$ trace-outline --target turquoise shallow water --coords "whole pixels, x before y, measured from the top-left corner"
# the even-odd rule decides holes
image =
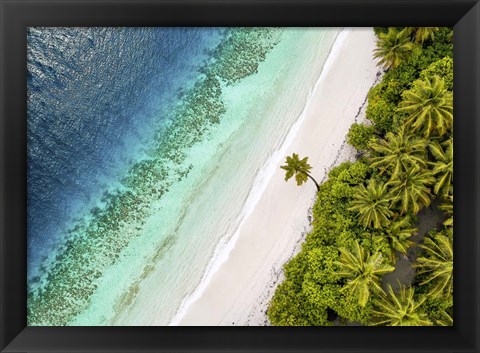
[[[38,283],[31,287],[28,305],[28,320],[30,325],[138,325],[167,324],[178,310],[182,301],[200,282],[219,242],[228,239],[238,224],[241,212],[258,171],[271,153],[280,146],[289,128],[300,114],[338,31],[315,29],[239,29],[232,30],[210,54],[210,59],[199,71],[198,79],[179,96],[168,121],[162,123],[153,136],[141,159],[137,161],[117,180],[109,185],[109,192],[84,219],[73,226],[70,234],[45,264],[45,270]]]

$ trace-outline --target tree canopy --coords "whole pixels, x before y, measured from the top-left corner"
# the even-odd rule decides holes
[[[271,325],[309,325],[322,326],[355,323],[366,325],[405,326],[453,325],[453,61],[452,28],[442,27],[375,27],[377,46],[372,55],[385,70],[381,82],[369,90],[366,114],[367,122],[352,125],[346,140],[359,151],[356,162],[345,162],[329,171],[327,180],[319,186],[315,203],[312,210],[312,229],[307,235],[300,252],[285,265],[285,280],[277,287],[267,312]],[[285,161],[286,180],[300,173],[296,184],[302,185],[307,179],[312,167],[303,159],[294,154]],[[407,261],[415,278],[400,283],[394,288],[389,284],[396,275],[399,264]],[[427,219],[429,214],[439,214],[437,223]]]

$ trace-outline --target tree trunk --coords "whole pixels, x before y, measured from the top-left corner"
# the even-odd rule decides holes
[[[314,182],[315,186],[316,184],[317,192],[320,191],[320,187],[316,180],[309,174],[308,173],[304,173]]]

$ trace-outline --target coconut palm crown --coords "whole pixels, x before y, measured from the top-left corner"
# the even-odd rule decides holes
[[[392,221],[389,226],[385,228],[385,236],[387,237],[391,251],[392,262],[396,260],[396,253],[398,252],[401,254],[406,255],[409,248],[415,244],[410,238],[415,234],[418,230],[412,226],[411,220],[409,216],[403,217],[403,216],[398,219]]]
[[[415,44],[410,41],[410,37],[408,32],[404,30],[399,32],[394,27],[390,27],[387,33],[383,33],[379,34],[379,38],[377,41],[377,46],[374,52],[374,58],[380,58],[378,65],[388,69],[397,67],[405,60],[409,57],[415,46]]]
[[[339,261],[335,262],[339,269],[336,273],[337,276],[347,279],[347,283],[342,290],[347,291],[352,295],[357,296],[359,305],[363,307],[367,304],[372,291],[381,291],[379,280],[380,276],[393,271],[394,267],[384,263],[382,254],[378,252],[372,254],[366,253],[363,247],[356,241],[352,252],[345,248],[339,248],[340,254]]]
[[[365,228],[373,226],[373,228],[380,228],[389,223],[389,217],[393,216],[393,212],[390,210],[391,198],[387,189],[387,185],[382,182],[378,182],[374,179],[370,179],[366,188],[363,184],[356,186],[350,206],[349,210],[359,212],[359,221]]]
[[[301,159],[299,158],[298,154],[294,153],[293,152],[292,156],[286,156],[286,164],[280,167],[282,169],[286,171],[285,177],[285,181],[287,181],[294,176],[296,181],[299,186],[306,182],[308,178],[313,181],[318,191],[320,189],[319,185],[316,180],[312,177],[310,173],[312,166],[308,164],[308,157]]]
[[[429,39],[434,40],[435,34],[439,29],[439,27],[406,27],[405,29],[412,37],[417,43],[422,43]]]
[[[424,255],[417,259],[417,263],[415,267],[420,270],[419,274],[425,273],[429,275],[427,279],[421,283],[423,285],[429,283],[434,284],[429,293],[433,297],[438,297],[443,294],[450,295],[453,291],[453,231],[451,227],[443,232],[434,234],[432,237],[427,237],[421,247],[424,251]]]
[[[381,139],[375,142],[370,143],[370,148],[378,155],[371,158],[371,166],[380,168],[380,173],[382,174],[386,171],[390,172],[392,178],[396,177],[400,172],[404,172],[413,166],[425,167],[426,165],[425,159],[426,141],[406,132],[405,128],[400,128],[398,133],[388,132],[385,139]]]
[[[399,204],[401,214],[405,214],[410,210],[416,215],[423,206],[429,206],[431,201],[432,195],[430,191],[429,185],[433,184],[435,180],[430,171],[422,170],[417,167],[411,167],[405,172],[400,173],[397,177],[393,179],[388,183],[391,188],[391,192],[395,204]]]
[[[445,88],[444,82],[439,76],[435,75],[431,79],[427,77],[423,80],[419,80],[415,81],[412,89],[408,90],[403,93],[403,100],[398,107],[398,111],[407,113],[405,125],[415,131],[421,131],[426,138],[433,134],[442,136],[453,126],[453,94]]]
[[[383,292],[374,302],[375,308],[372,312],[376,321],[375,325],[396,326],[431,326],[432,322],[428,318],[426,314],[421,308],[427,297],[424,297],[419,300],[414,300],[414,289],[411,287],[408,289],[401,285],[399,292],[395,293],[391,285],[388,285],[388,294]]]
[[[446,226],[453,226],[453,195],[450,195],[445,198],[445,200],[438,208],[445,212],[445,214],[448,218],[442,223]]]
[[[453,139],[451,138],[441,144],[436,141],[432,141],[429,146],[430,150],[436,161],[435,163],[431,163],[433,166],[433,173],[436,177],[436,182],[434,186],[434,193],[443,197],[445,197],[450,194],[453,182]]]

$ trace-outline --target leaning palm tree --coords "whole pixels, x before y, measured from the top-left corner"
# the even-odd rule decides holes
[[[426,167],[426,159],[425,155],[426,145],[426,141],[406,132],[405,128],[400,128],[397,133],[389,132],[386,135],[386,139],[381,139],[370,144],[370,148],[378,155],[371,158],[371,162],[372,167],[378,167],[381,174],[387,171],[390,173],[392,178],[396,177],[400,172],[404,172],[409,168],[413,166]]]
[[[421,131],[425,137],[429,137],[433,133],[443,136],[453,125],[453,94],[445,88],[444,82],[439,76],[435,75],[432,79],[427,78],[415,81],[411,90],[404,91],[403,96],[403,100],[398,107],[398,112],[405,112],[407,116],[405,121],[405,125],[415,131]]]
[[[375,228],[380,228],[389,223],[389,217],[393,216],[393,212],[390,210],[391,198],[387,189],[387,185],[382,182],[378,182],[374,179],[370,179],[366,188],[363,184],[356,186],[353,194],[353,198],[349,210],[359,212],[359,222],[366,228],[372,226]]]
[[[417,232],[416,228],[412,227],[410,217],[407,216],[391,222],[388,227],[385,228],[385,235],[388,240],[390,248],[392,261],[396,261],[396,252],[406,255],[409,248],[415,244],[410,238]]]
[[[405,172],[399,173],[397,177],[388,182],[391,187],[391,193],[393,197],[394,204],[400,204],[400,210],[401,214],[404,214],[411,210],[414,215],[418,213],[422,206],[429,206],[431,201],[432,196],[428,186],[434,183],[435,180],[430,171],[423,170],[417,167],[411,167]]]
[[[417,259],[416,268],[420,269],[419,274],[428,274],[428,278],[420,284],[432,283],[433,285],[429,293],[433,297],[438,297],[445,294],[448,296],[453,293],[453,232],[451,226],[443,232],[434,234],[431,238],[429,237],[425,238],[424,244],[420,245],[425,252],[423,256]]]
[[[366,253],[363,247],[356,241],[352,252],[345,248],[339,248],[341,254],[339,260],[334,263],[340,268],[335,274],[342,278],[346,278],[347,282],[342,291],[347,291],[352,295],[357,296],[359,305],[363,307],[367,304],[372,291],[382,291],[379,282],[379,277],[394,270],[394,267],[384,263],[382,254],[378,252],[373,254]]]
[[[419,300],[414,300],[414,289],[411,287],[407,289],[403,286],[400,286],[399,292],[395,293],[391,285],[388,285],[388,295],[384,292],[377,298],[374,301],[375,308],[372,312],[375,321],[375,325],[398,326],[431,326],[432,322],[428,318],[426,314],[421,308],[427,297],[423,297]]]
[[[307,163],[308,157],[301,159],[300,160],[298,154],[293,153],[291,157],[289,156],[286,157],[286,164],[280,167],[286,171],[285,177],[285,181],[287,181],[294,176],[296,181],[299,186],[306,182],[310,178],[314,183],[318,192],[320,189],[319,185],[315,179],[311,176],[310,171],[313,167]]]
[[[406,27],[405,29],[408,34],[418,43],[422,43],[428,39],[434,40],[435,32],[439,31],[439,27]]]
[[[437,179],[434,188],[434,193],[443,197],[447,196],[449,194],[452,187],[453,177],[453,140],[454,139],[450,138],[441,145],[436,141],[432,141],[429,147],[432,154],[435,157],[436,161],[435,163],[431,163],[433,166],[433,173]]]
[[[390,27],[387,33],[380,33],[377,42],[377,46],[374,52],[374,58],[381,58],[377,65],[380,65],[387,69],[398,67],[402,62],[408,58],[415,46],[410,40],[408,32],[404,30],[399,32],[394,28]]]

